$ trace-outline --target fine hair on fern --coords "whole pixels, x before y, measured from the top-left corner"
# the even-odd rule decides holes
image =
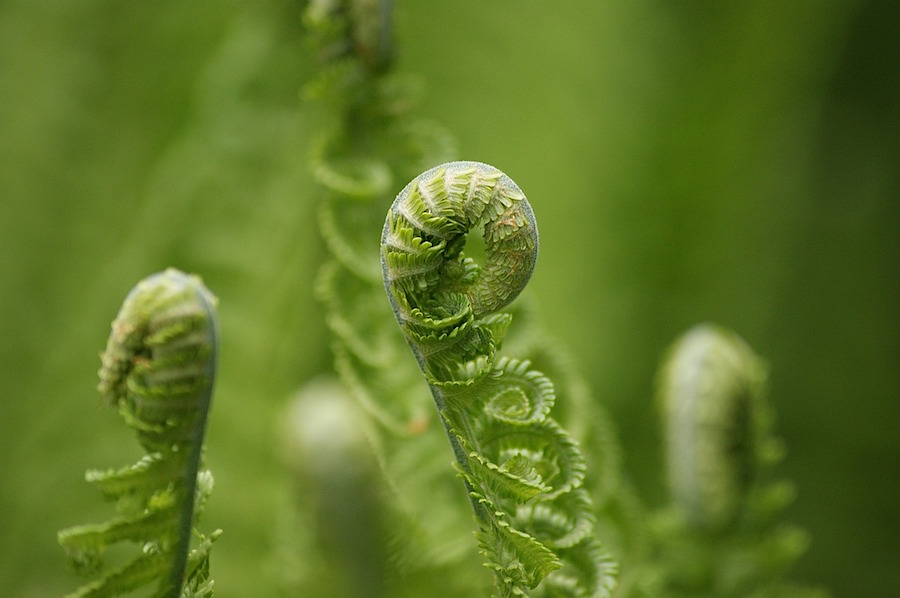
[[[537,260],[538,234],[533,212],[522,191],[508,176],[492,166],[476,162],[453,162],[434,167],[415,178],[400,192],[388,213],[382,233],[382,266],[385,288],[398,323],[429,386],[479,526],[478,542],[500,596],[532,595],[607,596],[613,585],[612,566],[602,555],[594,535],[591,502],[584,487],[585,461],[576,443],[549,414],[556,397],[552,382],[525,362],[498,355],[512,316],[500,311],[524,289]],[[484,229],[484,262],[481,266],[463,253],[469,231]]]
[[[117,469],[87,471],[86,480],[100,490],[106,500],[117,502],[118,515],[106,523],[75,526],[59,532],[59,539],[77,573],[87,576],[101,571],[100,577],[78,589],[71,597],[117,596],[158,581],[154,596],[161,598],[212,596],[213,584],[208,572],[209,545],[221,534],[218,530],[206,538],[193,529],[213,486],[212,473],[202,468],[203,441],[215,374],[217,350],[216,300],[199,279],[171,268],[140,281],[126,298],[112,326],[99,374],[99,392],[109,405],[117,407],[126,424],[135,430],[146,455],[133,465]],[[120,569],[104,570],[102,556],[107,547],[123,541],[130,541],[141,547],[138,555]],[[199,538],[195,548],[190,550],[192,536]]]

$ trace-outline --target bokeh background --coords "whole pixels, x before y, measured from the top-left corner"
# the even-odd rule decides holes
[[[417,75],[423,89],[417,113],[445,124],[456,136],[464,158],[490,162],[510,174],[528,194],[541,226],[542,254],[531,287],[546,325],[568,348],[617,423],[627,470],[650,505],[664,501],[652,387],[654,370],[667,343],[697,321],[712,320],[740,332],[772,365],[771,396],[790,455],[780,471],[798,485],[798,498],[786,516],[812,533],[813,545],[796,570],[798,579],[829,586],[836,596],[893,596],[900,584],[900,440],[900,35],[900,5],[889,0],[714,2],[561,2],[400,0],[397,4],[398,69]],[[316,68],[301,33],[302,2],[124,2],[0,1],[0,596],[51,597],[76,587],[54,536],[64,526],[107,518],[110,510],[83,481],[84,469],[130,464],[141,452],[114,412],[101,406],[93,387],[109,324],[129,288],[141,277],[170,265],[201,274],[220,299],[224,346],[208,435],[208,462],[218,481],[204,521],[227,531],[212,553],[219,596],[272,596],[276,568],[272,540],[289,496],[277,428],[287,399],[304,381],[330,367],[328,340],[311,285],[324,252],[315,227],[315,190],[307,171],[307,151],[320,119],[298,94]]]

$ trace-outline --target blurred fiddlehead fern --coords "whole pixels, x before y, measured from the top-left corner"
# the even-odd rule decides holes
[[[118,469],[86,472],[86,480],[98,488],[107,500],[116,501],[119,516],[107,523],[82,525],[59,531],[59,539],[76,571],[86,576],[102,569],[102,555],[109,546],[126,540],[142,546],[140,553],[124,567],[103,573],[100,578],[81,587],[72,597],[118,596],[156,581],[160,582],[154,595],[162,598],[211,596],[214,588],[208,572],[209,550],[219,531],[205,537],[193,529],[213,486],[212,474],[202,467],[203,441],[215,374],[217,345],[215,299],[198,278],[171,269],[144,279],[130,292],[114,322],[103,358],[98,389],[107,403],[118,408],[127,425],[135,430],[146,455],[134,465]],[[197,547],[190,549],[192,537],[198,537]]]
[[[784,446],[774,434],[774,412],[766,400],[768,368],[764,362],[736,333],[706,323],[690,329],[672,345],[658,375],[658,395],[664,430],[667,476],[673,504],[656,521],[660,571],[666,596],[825,596],[825,592],[786,581],[788,570],[803,553],[809,542],[804,530],[778,522],[778,517],[794,498],[793,484],[769,479],[773,468],[784,458]]]
[[[577,444],[549,415],[556,397],[551,381],[524,362],[497,355],[512,317],[500,311],[521,292],[531,275],[538,253],[537,226],[530,206],[518,185],[496,168],[477,162],[454,162],[432,168],[411,181],[396,198],[388,214],[382,234],[382,267],[385,287],[397,321],[427,381],[451,445],[479,525],[478,540],[501,596],[526,595],[565,563],[565,568],[547,580],[550,595],[603,596],[613,587],[610,563],[604,559],[594,538],[591,502],[583,486],[585,463]],[[482,266],[463,254],[468,232],[483,227],[486,260]]]
[[[320,272],[316,291],[327,309],[326,322],[334,337],[335,368],[363,407],[395,435],[416,435],[425,427],[430,416],[418,396],[396,390],[409,387],[416,371],[402,368],[391,370],[397,353],[405,350],[391,331],[390,313],[381,299],[380,265],[365,232],[381,230],[385,206],[399,177],[411,177],[431,161],[448,159],[454,152],[452,139],[441,127],[412,115],[411,108],[414,83],[392,71],[392,1],[313,1],[306,10],[305,21],[322,66],[318,77],[306,86],[305,94],[330,108],[332,122],[313,144],[310,169],[324,192],[319,211],[320,232],[332,256]]]
[[[660,399],[663,416],[668,483],[675,503],[692,525],[702,529],[718,530],[728,526],[738,515],[742,502],[760,464],[777,451],[777,441],[768,433],[762,399],[767,375],[765,365],[741,339],[725,330],[705,326],[692,329],[674,345],[660,375]]]
[[[372,454],[368,430],[372,423],[339,383],[328,377],[308,382],[292,400],[285,421],[286,456],[294,477],[298,508],[291,515],[306,520],[303,526],[298,520],[289,530],[297,553],[302,554],[302,569],[295,581],[285,588],[300,596],[366,596],[372,598],[385,598],[391,594],[386,591],[384,573],[389,567],[389,552],[383,536],[388,510],[376,479],[380,474]]]

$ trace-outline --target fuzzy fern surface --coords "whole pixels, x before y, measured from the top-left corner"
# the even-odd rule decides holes
[[[135,589],[158,582],[154,596],[161,598],[213,596],[213,581],[209,579],[208,562],[211,544],[221,533],[220,529],[206,537],[193,530],[213,487],[213,475],[201,466],[205,427],[213,388],[217,349],[215,299],[198,278],[170,269],[142,280],[127,297],[115,321],[101,362],[99,390],[104,401],[117,408],[127,425],[135,430],[146,455],[133,465],[117,469],[87,471],[86,480],[100,490],[106,500],[115,502],[118,515],[106,523],[75,526],[59,532],[59,540],[76,572],[86,576],[103,571],[99,578],[68,596],[79,598],[122,595]],[[122,567],[104,571],[102,557],[107,548],[124,540],[140,546],[139,554]],[[193,536],[198,539],[195,548],[189,549]]]
[[[500,311],[522,291],[536,263],[538,248],[537,227],[532,210],[520,188],[498,169],[478,162],[454,162],[432,168],[411,181],[397,197],[388,214],[382,234],[382,267],[385,287],[397,321],[429,385],[479,525],[478,542],[500,596],[533,595],[606,596],[613,586],[612,565],[602,554],[593,533],[591,502],[583,486],[586,466],[580,448],[549,414],[556,398],[552,382],[525,362],[502,357],[498,353],[512,317]],[[482,227],[485,247],[483,265],[463,255],[468,233]]]

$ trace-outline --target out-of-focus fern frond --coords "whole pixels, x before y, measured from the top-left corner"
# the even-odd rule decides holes
[[[133,466],[117,470],[87,472],[86,479],[100,489],[106,499],[117,503],[119,515],[107,523],[73,527],[59,532],[59,541],[77,572],[87,575],[103,569],[102,556],[109,546],[126,540],[140,546],[140,553],[123,567],[106,572],[97,580],[80,588],[72,597],[115,596],[158,581],[157,597],[164,598],[212,596],[212,585],[208,571],[209,548],[220,532],[204,537],[193,530],[213,486],[212,474],[201,466],[204,436],[214,381],[218,340],[214,298],[198,279],[171,269],[141,281],[126,299],[114,323],[103,358],[98,389],[108,404],[116,406],[128,426],[134,429],[147,455]],[[191,538],[199,534],[199,545],[190,551]]]

